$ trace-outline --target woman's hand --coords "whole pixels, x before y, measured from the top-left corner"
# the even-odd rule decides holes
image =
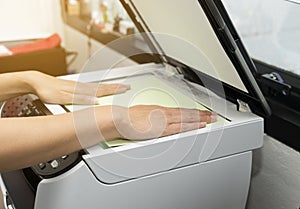
[[[141,140],[176,134],[176,133],[188,131],[205,127],[207,123],[211,123],[216,121],[217,117],[216,113],[208,111],[203,111],[195,109],[175,108],[169,108],[160,106],[150,105],[139,105],[128,108],[125,108],[117,106],[111,106],[111,114],[113,118],[116,131],[119,134],[116,137],[124,138],[134,140]]]
[[[118,94],[123,93],[130,89],[130,85],[116,84],[110,84],[88,83],[82,83],[73,81],[65,80],[54,77],[38,72],[30,71],[29,80],[30,80],[29,84],[31,85],[33,93],[35,93],[43,102],[47,103],[68,104],[72,103],[81,104],[96,104],[97,101],[96,98],[97,97],[114,94]]]

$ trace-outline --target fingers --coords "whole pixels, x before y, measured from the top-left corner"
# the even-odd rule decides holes
[[[217,121],[217,113],[208,111],[204,110],[206,111],[200,111],[200,120],[208,123],[212,123]]]
[[[145,106],[137,106],[135,107],[142,108],[147,111],[150,117],[150,122],[152,125],[151,129],[160,129],[162,126],[164,130],[159,134],[162,136],[169,135],[177,133],[182,132],[188,131],[205,127],[209,123],[215,122],[217,119],[217,113],[213,112],[194,109],[176,108],[169,108],[158,106]],[[156,128],[159,126],[160,128]]]
[[[62,104],[68,104],[72,103],[77,104],[97,104],[98,100],[97,101],[97,97],[115,94],[120,94],[125,92],[130,89],[130,85],[118,84],[107,84],[85,83],[76,83],[72,81],[66,81],[62,80],[60,84],[61,88],[63,86],[62,90],[61,90],[57,92],[57,96],[54,98],[59,98],[59,102]],[[56,103],[58,102],[57,100]]]
[[[102,86],[103,92],[102,94],[105,95],[118,94],[126,92],[128,90],[130,90],[131,86],[126,84],[110,84],[104,85],[103,83],[100,87]]]
[[[130,89],[130,85],[122,84],[107,84],[89,83],[78,83],[75,88],[75,93],[79,94],[88,95],[92,95],[92,94],[98,97],[103,96],[117,94],[123,93]]]
[[[116,94],[120,94],[125,92],[131,88],[130,85],[120,84],[102,84],[100,85],[100,89],[97,93],[97,96],[102,96]]]
[[[82,95],[75,94],[77,95],[74,95],[72,103],[75,104],[80,104],[93,105],[97,104],[98,101],[96,97],[92,96]]]
[[[165,108],[166,115],[169,123],[183,123],[198,122],[202,122],[211,123],[216,121],[217,119],[217,114],[214,112],[199,110],[195,109],[175,108],[167,108],[166,110]]]
[[[117,124],[118,133],[119,133],[121,137],[137,140],[147,139],[170,135],[175,134],[180,132],[184,132],[196,129],[203,128],[209,123],[216,121],[217,115],[216,113],[208,111],[203,111],[195,109],[175,108],[169,108],[160,106],[150,105],[138,105],[127,108],[129,109],[123,108],[121,114],[117,114],[121,119]]]
[[[203,128],[205,127],[207,123],[205,122],[197,122],[193,123],[177,123],[171,124],[166,128],[164,134],[163,132],[163,136],[165,136],[175,134],[180,132],[184,132],[193,130]]]

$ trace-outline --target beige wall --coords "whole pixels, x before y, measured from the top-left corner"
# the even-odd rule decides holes
[[[15,40],[31,38],[35,38],[44,37],[57,31],[63,37],[63,23],[61,15],[60,6],[60,0],[25,0],[0,0],[0,41]]]

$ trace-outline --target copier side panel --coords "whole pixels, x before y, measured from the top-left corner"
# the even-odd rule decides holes
[[[261,122],[238,125],[222,129],[212,130],[208,132],[204,130],[199,130],[166,137],[146,142],[126,145],[122,147],[112,148],[108,148],[107,152],[96,151],[92,154],[88,154],[83,157],[86,162],[100,181],[111,184],[145,176],[198,163],[203,162],[252,150],[261,146],[260,134]],[[256,147],[253,147],[253,141],[256,142]]]
[[[99,182],[95,177],[90,169],[82,162],[71,170],[57,177],[50,179],[45,179],[39,184],[36,198],[35,209],[51,209],[55,208],[74,209],[80,209],[84,208],[93,209],[130,209],[134,208],[145,209],[164,209],[168,208],[179,209],[197,209],[201,208],[210,209],[221,209],[225,208],[240,209],[245,207],[250,179],[252,154],[249,152],[238,154],[202,163],[160,173],[141,178],[133,179],[133,180],[110,185]]]

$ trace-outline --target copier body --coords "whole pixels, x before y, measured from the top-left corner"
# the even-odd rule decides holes
[[[34,209],[71,208],[111,208],[115,209],[138,208],[146,209],[155,208],[225,208],[244,208],[246,203],[250,181],[252,156],[252,150],[261,147],[263,142],[263,119],[250,112],[238,112],[236,105],[217,96],[200,86],[192,84],[189,88],[183,88],[188,84],[175,74],[166,72],[164,66],[155,64],[149,64],[110,70],[106,77],[109,82],[121,81],[127,76],[135,75],[136,79],[151,77],[155,77],[188,96],[193,92],[199,92],[193,95],[193,99],[209,108],[214,100],[214,109],[223,119],[202,129],[146,141],[130,143],[119,147],[105,148],[98,144],[85,150],[79,162],[73,167],[67,171],[54,177],[47,177],[40,180],[35,190]],[[78,80],[78,76],[82,82],[96,82],[108,72],[104,70],[68,76],[64,79]],[[45,105],[54,114],[65,113],[65,109],[58,105]]]
[[[263,134],[263,120],[254,114],[247,112],[238,112],[236,106],[215,95],[215,100],[213,94],[208,92],[203,88],[194,85],[192,88],[198,92],[193,98],[209,108],[212,99],[216,103],[213,110],[226,117],[226,121],[221,121],[202,129],[142,142],[136,142],[113,148],[104,148],[99,145],[86,149],[86,153],[82,157],[82,161],[70,170],[59,176],[41,181],[38,186],[36,196],[35,208],[47,209],[60,207],[65,208],[129,208],[225,208],[245,208],[250,179],[252,154],[252,150],[262,146]],[[181,81],[176,75],[162,72],[165,68],[161,65],[151,64],[137,67],[131,67],[111,70],[106,78],[110,81],[122,81],[126,76],[147,77],[157,77],[188,96],[190,92],[184,90],[185,81]],[[92,82],[97,81],[107,71],[97,71],[79,75],[81,81]],[[50,112],[62,113],[56,106],[48,105]],[[68,79],[78,79],[75,74]]]

